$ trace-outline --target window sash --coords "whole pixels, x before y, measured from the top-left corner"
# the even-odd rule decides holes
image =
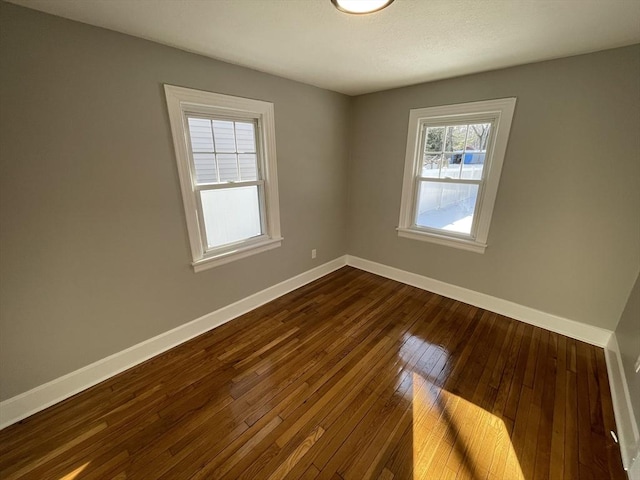
[[[252,243],[256,241],[269,238],[266,210],[265,191],[265,181],[253,181],[251,182],[242,182],[222,184],[219,185],[215,184],[200,186],[206,188],[199,188],[195,191],[198,219],[202,227],[200,230],[200,236],[204,257],[208,257],[227,250],[232,247],[246,243]],[[257,186],[258,207],[260,218],[260,226],[261,234],[236,241],[210,247],[208,241],[205,224],[204,211],[201,192],[203,191],[227,189],[246,187],[247,186]]]
[[[195,196],[196,204],[196,215],[201,226],[200,230],[200,241],[204,259],[210,257],[233,248],[234,246],[249,245],[269,238],[266,209],[263,157],[260,146],[262,142],[262,132],[260,120],[251,116],[235,115],[221,115],[191,111],[184,111],[183,117],[193,191]],[[261,234],[236,241],[210,247],[208,242],[201,191],[214,190],[248,187],[246,186],[258,186],[258,206],[260,218],[260,226]],[[235,152],[217,152],[215,144],[215,134],[212,128],[213,148],[211,152],[194,152],[189,125],[189,118],[200,118],[204,119],[237,122],[254,123],[255,151],[251,152],[238,152],[237,139]],[[214,155],[223,154],[233,154],[237,155],[247,153],[256,155],[256,172],[257,180],[243,181],[233,181],[209,183],[198,183],[195,164],[194,153],[209,153]],[[240,177],[240,168],[238,164],[238,174]]]
[[[217,155],[231,154],[236,155],[238,174],[241,177],[238,155],[247,154],[256,154],[256,176],[258,181],[264,181],[265,177],[264,174],[265,170],[264,157],[261,147],[263,141],[262,124],[259,118],[253,116],[248,114],[244,116],[240,114],[236,115],[229,114],[221,115],[215,114],[205,110],[208,113],[201,113],[196,110],[188,110],[183,112],[183,126],[185,134],[189,160],[189,165],[191,173],[191,178],[194,188],[205,185],[214,185],[230,183],[240,183],[245,181],[241,180],[234,182],[224,182],[198,183],[195,164],[194,153],[202,154],[201,153],[214,155],[216,159],[216,168],[218,172],[217,176],[220,180],[219,166]],[[212,129],[213,149],[210,151],[194,152],[189,126],[189,118],[201,118],[203,119],[235,122],[250,123],[254,124],[255,150],[250,152],[239,152],[237,145],[237,137],[235,140],[236,144],[236,148],[235,152],[220,152],[216,150],[215,143],[215,134]]]
[[[466,239],[475,239],[477,227],[479,219],[479,207],[481,204],[484,184],[484,180],[469,180],[431,178],[425,177],[417,177],[414,186],[414,192],[411,228],[422,231]],[[420,183],[440,183],[464,185],[478,185],[478,190],[476,199],[473,209],[473,218],[471,228],[469,234],[447,230],[440,228],[430,227],[418,225],[420,188]]]
[[[479,219],[479,207],[482,203],[484,187],[491,165],[491,154],[496,133],[495,118],[484,115],[478,116],[471,115],[464,118],[446,121],[439,121],[432,119],[419,121],[419,130],[420,134],[418,148],[415,160],[415,171],[411,211],[411,229],[448,236],[472,240],[476,238]],[[478,123],[487,123],[491,125],[491,129],[485,151],[485,161],[480,179],[474,179],[427,177],[421,175],[425,154],[443,155],[448,152],[446,148],[446,143],[443,138],[442,150],[438,152],[425,152],[428,128],[440,127],[467,126],[465,134],[464,147],[462,151],[461,170],[464,164],[464,155],[469,133],[469,126]],[[418,225],[420,184],[424,182],[478,185],[478,192],[473,210],[473,219],[469,234],[454,232],[440,228],[427,227]],[[455,150],[449,153],[456,153]]]
[[[497,132],[497,124],[495,116],[490,116],[484,115],[465,115],[458,119],[446,121],[439,121],[432,118],[419,120],[419,142],[415,160],[415,176],[420,176],[425,155],[441,155],[462,153],[462,157],[460,166],[461,172],[464,164],[464,156],[467,152],[466,148],[469,136],[469,126],[483,123],[490,124],[490,131],[485,150],[485,161],[481,179],[485,180],[489,172],[493,148]],[[446,133],[446,127],[453,127],[455,126],[468,126],[465,135],[464,146],[462,151],[446,149],[446,141],[444,138],[442,144],[442,149],[438,151],[426,152],[427,130],[430,128],[444,127]]]

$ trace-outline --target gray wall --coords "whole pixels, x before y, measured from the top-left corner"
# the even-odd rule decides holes
[[[615,331],[623,363],[625,377],[628,385],[635,417],[640,431],[640,374],[635,373],[634,366],[637,359],[640,354],[640,277],[638,277],[632,290],[625,308]]]
[[[0,261],[0,399],[6,399],[212,311],[346,253],[346,175],[348,148],[349,97],[188,53],[124,35],[57,18],[0,2],[0,174]],[[280,248],[197,274],[190,268],[190,253],[163,89],[164,83],[270,101],[275,104],[281,222],[284,244]],[[317,248],[318,259],[310,260],[310,249]]]
[[[640,45],[447,80],[356,97],[354,101],[353,132],[349,170],[349,253],[585,323],[613,330],[619,319],[640,266],[640,116]],[[514,96],[518,99],[485,255],[398,237],[395,228],[398,222],[409,109]]]

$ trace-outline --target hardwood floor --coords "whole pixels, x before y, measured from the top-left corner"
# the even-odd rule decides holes
[[[615,429],[603,350],[575,340],[377,276],[346,267],[0,432],[0,478],[5,479],[126,479],[396,479],[624,479],[619,450],[608,432]]]

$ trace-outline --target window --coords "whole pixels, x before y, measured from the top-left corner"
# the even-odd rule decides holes
[[[503,99],[429,108],[413,109],[410,114],[400,218],[398,232],[399,236],[451,246],[484,254],[494,204],[516,100],[515,98]]]
[[[164,85],[178,167],[195,272],[280,246],[282,240],[280,233],[275,147],[274,112],[272,103]]]

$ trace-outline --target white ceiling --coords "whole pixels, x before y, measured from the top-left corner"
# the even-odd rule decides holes
[[[382,12],[360,16],[347,15],[336,10],[329,0],[8,0],[13,3],[82,22],[125,33],[225,61],[351,95],[359,94],[494,69],[640,43],[640,0],[397,0]]]

